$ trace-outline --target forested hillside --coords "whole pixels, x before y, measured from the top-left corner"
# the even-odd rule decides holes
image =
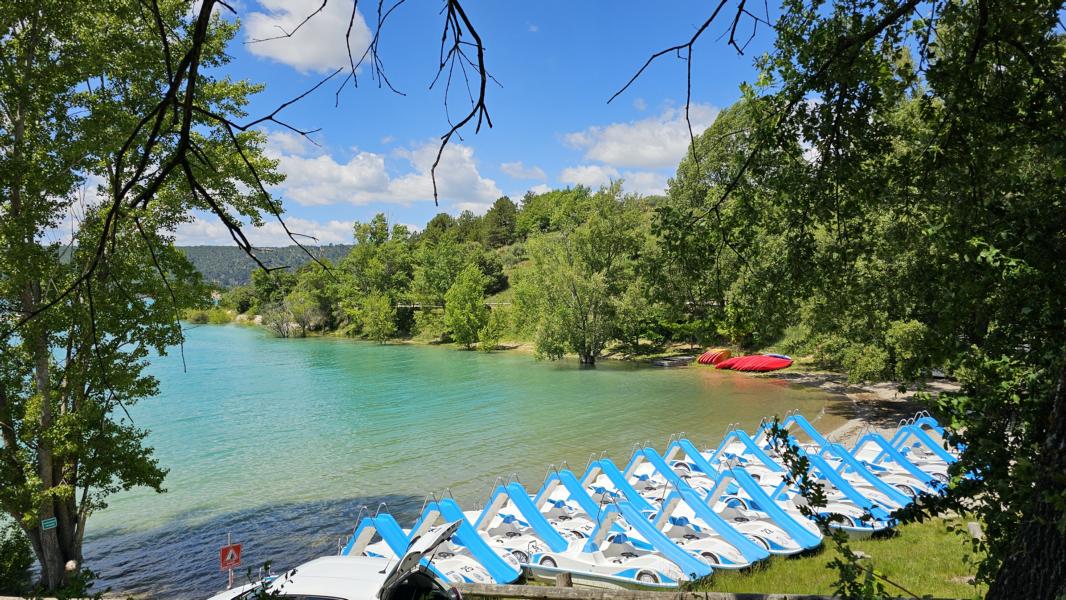
[[[235,246],[188,246],[179,248],[188,258],[193,265],[204,277],[206,281],[225,287],[248,284],[251,280],[251,274],[257,267],[244,251]],[[293,245],[288,247],[266,248],[259,249],[258,255],[268,267],[283,266],[298,268],[312,261],[303,249]],[[307,248],[318,258],[335,262],[344,257],[352,249],[350,245],[307,246]]]

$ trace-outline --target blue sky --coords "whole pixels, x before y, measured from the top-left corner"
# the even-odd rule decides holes
[[[394,12],[384,29],[380,50],[389,78],[405,97],[377,87],[363,68],[358,89],[348,87],[336,98],[337,81],[329,83],[279,115],[298,128],[322,130],[312,135],[318,147],[277,126],[266,127],[270,151],[289,178],[275,190],[295,231],[317,236],[321,243],[350,243],[352,222],[384,211],[392,221],[420,227],[437,212],[483,211],[501,194],[518,201],[525,192],[581,184],[594,187],[621,177],[630,192],[661,193],[689,142],[683,119],[685,63],[672,56],[663,58],[610,106],[605,101],[627,81],[652,52],[687,40],[708,15],[708,3],[692,1],[467,0],[466,10],[485,41],[489,70],[502,86],[490,85],[488,103],[494,126],[474,136],[472,128],[447,149],[437,178],[441,189],[440,207],[434,207],[428,173],[441,134],[447,130],[442,87],[427,89],[436,71],[442,21],[440,1],[410,0]],[[247,0],[239,8],[242,30],[228,49],[234,60],[223,72],[266,85],[249,108],[253,117],[269,112],[348,61],[343,41],[352,4],[336,0],[291,38],[248,45],[247,41],[277,34],[279,25],[289,31],[321,3],[317,0]],[[739,98],[739,83],[754,79],[752,57],[769,49],[771,33],[763,27],[743,57],[719,38],[729,23],[725,18],[697,43],[693,74],[693,119],[698,128],[707,126],[719,110]],[[177,231],[178,244],[231,243],[223,228],[206,214]],[[376,20],[376,3],[361,3],[352,48],[364,47]],[[288,243],[274,224],[252,234],[255,244],[272,245]],[[452,114],[464,113],[465,91],[453,87]]]

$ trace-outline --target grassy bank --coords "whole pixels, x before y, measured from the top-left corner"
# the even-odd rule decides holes
[[[958,521],[935,519],[927,522],[902,526],[893,538],[852,542],[852,549],[870,556],[862,562],[919,597],[927,595],[939,598],[973,598],[982,596],[984,591],[969,583],[974,568],[966,559],[971,557],[968,537],[947,530],[950,524],[960,525]],[[764,593],[831,594],[838,573],[827,565],[838,555],[835,549],[827,548],[815,555],[795,558],[773,557],[768,564],[749,573],[718,571],[708,584],[700,586],[696,590],[741,593]],[[906,592],[885,584],[891,596],[908,596]]]

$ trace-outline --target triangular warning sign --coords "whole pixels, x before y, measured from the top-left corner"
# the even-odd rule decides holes
[[[242,544],[232,544],[222,547],[220,550],[220,566],[221,570],[225,570],[232,569],[239,566],[241,562],[241,556]]]

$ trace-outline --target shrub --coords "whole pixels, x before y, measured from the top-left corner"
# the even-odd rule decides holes
[[[13,524],[6,522],[0,524],[0,594],[21,596],[29,592],[31,580],[30,569],[35,561],[29,541],[21,530]]]
[[[392,302],[388,296],[378,293],[372,293],[363,302],[360,313],[363,332],[367,338],[383,343],[396,332],[395,320],[396,312]]]
[[[510,314],[506,309],[500,308],[493,308],[489,314],[487,322],[478,333],[478,337],[480,341],[478,349],[484,352],[491,352],[498,346],[504,333],[508,329],[510,322]]]
[[[188,310],[186,314],[186,320],[194,324],[205,324],[209,323],[209,318],[208,311],[201,309]]]
[[[907,321],[892,321],[888,326],[885,337],[886,344],[893,363],[893,371],[895,378],[901,381],[912,381],[928,375],[930,371],[930,365],[924,358],[933,354],[929,346],[928,326],[914,320]]]
[[[283,338],[291,337],[298,332],[298,327],[293,323],[292,316],[289,312],[279,305],[274,305],[263,310],[262,315],[262,325],[275,336]]]
[[[504,266],[510,268],[524,261],[527,257],[525,244],[522,242],[517,242],[501,250],[501,259]]]
[[[416,312],[414,320],[415,324],[414,329],[417,336],[424,339],[435,341],[442,341],[446,333],[443,315],[443,311],[436,309],[427,309]]]
[[[799,324],[785,328],[783,335],[777,346],[783,353],[795,356],[800,356],[812,353],[812,342],[810,329],[805,325]]]
[[[208,311],[208,323],[215,325],[221,325],[229,323],[232,321],[232,316],[228,310],[218,308]]]
[[[823,334],[815,338],[812,343],[812,353],[816,363],[821,368],[835,370],[839,370],[844,368],[844,356],[849,344],[844,337],[836,335],[827,335]]]
[[[223,293],[219,304],[224,307],[236,310],[238,314],[245,314],[256,302],[255,292],[251,285],[244,285],[235,287]]]
[[[851,344],[844,349],[842,361],[844,368],[848,375],[849,381],[856,382],[877,381],[885,378],[888,370],[889,355],[885,349],[879,346],[868,344]]]

